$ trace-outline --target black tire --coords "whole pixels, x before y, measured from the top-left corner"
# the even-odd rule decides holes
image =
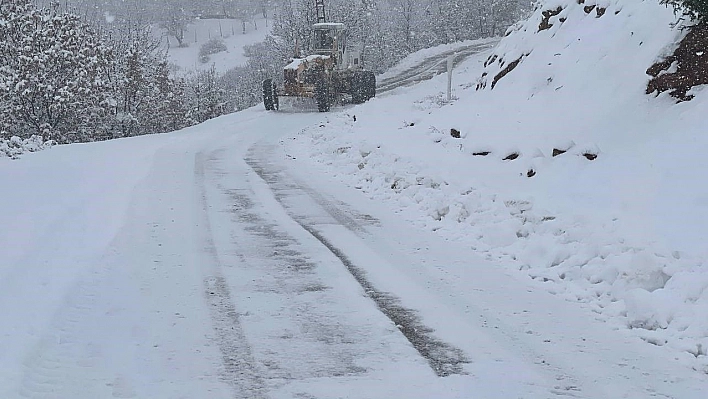
[[[363,78],[365,90],[364,91],[365,95],[364,96],[364,101],[368,100],[375,97],[376,93],[376,77],[374,72],[368,71],[363,72],[364,77]]]
[[[350,92],[352,99],[352,104],[361,104],[367,100],[366,95],[367,97],[366,76],[361,72],[355,72],[351,78],[350,87],[351,91]]]
[[[267,79],[263,81],[263,99],[264,105],[266,110],[270,111],[271,110],[275,110],[275,94],[272,79]]]
[[[331,106],[330,93],[329,86],[325,80],[320,80],[316,83],[315,90],[315,98],[317,106],[319,112],[328,112]]]

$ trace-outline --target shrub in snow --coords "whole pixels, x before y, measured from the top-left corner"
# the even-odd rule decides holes
[[[148,27],[132,27],[128,30],[105,31],[110,28],[96,29],[85,23],[81,17],[62,11],[58,4],[43,8],[35,6],[33,0],[19,0],[11,2],[0,1],[0,103],[0,137],[7,139],[13,136],[25,138],[36,134],[62,143],[83,142],[175,130],[185,126],[187,122],[183,99],[184,87],[181,81],[171,78],[165,55],[159,51],[160,43],[150,32]]]
[[[197,72],[187,83],[187,95],[188,106],[187,117],[194,123],[200,123],[205,121],[225,114],[229,112],[229,99],[228,93],[223,84],[214,67],[208,70]]]
[[[213,38],[202,45],[199,52],[199,58],[202,63],[205,63],[209,61],[209,56],[221,52],[227,51],[227,47],[223,40],[217,38]]]
[[[14,136],[9,139],[0,138],[0,157],[6,157],[16,159],[25,152],[36,152],[52,146],[56,143],[52,141],[44,142],[40,136],[34,135],[26,139],[21,139],[20,137]]]
[[[661,4],[665,4],[673,6],[676,10],[681,11],[686,15],[695,20],[703,22],[708,14],[708,0],[660,0]]]

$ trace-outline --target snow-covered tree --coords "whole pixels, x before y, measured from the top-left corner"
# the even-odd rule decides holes
[[[153,75],[154,83],[151,90],[153,111],[154,118],[146,120],[147,131],[158,133],[174,131],[182,128],[190,124],[187,119],[187,113],[185,99],[185,82],[181,79],[176,79],[171,76],[169,66],[167,60],[162,60],[157,65]]]
[[[184,0],[172,0],[164,4],[163,12],[158,17],[160,22],[160,26],[165,30],[167,34],[173,37],[177,40],[179,47],[185,47],[187,44],[185,40],[185,36],[188,30],[189,25],[193,22],[194,18],[193,12],[190,9],[188,2]]]
[[[193,123],[201,123],[205,121],[225,114],[232,111],[228,109],[229,100],[228,95],[215,68],[213,67],[208,70],[196,72],[192,78],[187,81],[187,95],[188,106],[187,117]]]
[[[182,104],[184,100],[184,89],[179,82],[170,76],[166,55],[160,49],[160,44],[153,36],[149,26],[125,26],[111,34],[116,38],[112,43],[117,55],[111,75],[115,101],[115,116],[112,122],[112,129],[116,137],[124,137],[163,132],[182,127],[186,124],[186,112]]]
[[[0,0],[0,49],[0,123],[5,133],[25,138],[35,134],[60,142],[85,141],[90,140],[94,134],[103,135],[105,118],[111,113],[111,89],[109,74],[113,61],[112,49],[104,44],[100,36],[77,16],[69,13],[60,12],[56,7],[41,9],[34,6],[31,0]]]

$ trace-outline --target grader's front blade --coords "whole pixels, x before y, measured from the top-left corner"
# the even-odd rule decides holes
[[[299,112],[317,112],[318,109],[316,100],[312,97],[296,96],[279,96],[279,110],[282,112],[290,112],[294,113]]]

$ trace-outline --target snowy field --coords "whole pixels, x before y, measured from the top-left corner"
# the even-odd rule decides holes
[[[247,23],[244,35],[241,20],[219,19],[197,19],[189,25],[185,34],[185,41],[187,47],[180,48],[175,38],[165,36],[161,30],[156,29],[156,34],[160,35],[165,47],[168,51],[168,60],[179,68],[183,73],[195,70],[205,70],[214,66],[218,73],[222,73],[234,67],[242,66],[248,60],[243,51],[243,47],[264,41],[272,26],[272,18],[265,19],[259,16],[252,22]],[[208,62],[202,62],[199,58],[199,51],[202,45],[214,38],[223,40],[228,50],[209,56]]]

